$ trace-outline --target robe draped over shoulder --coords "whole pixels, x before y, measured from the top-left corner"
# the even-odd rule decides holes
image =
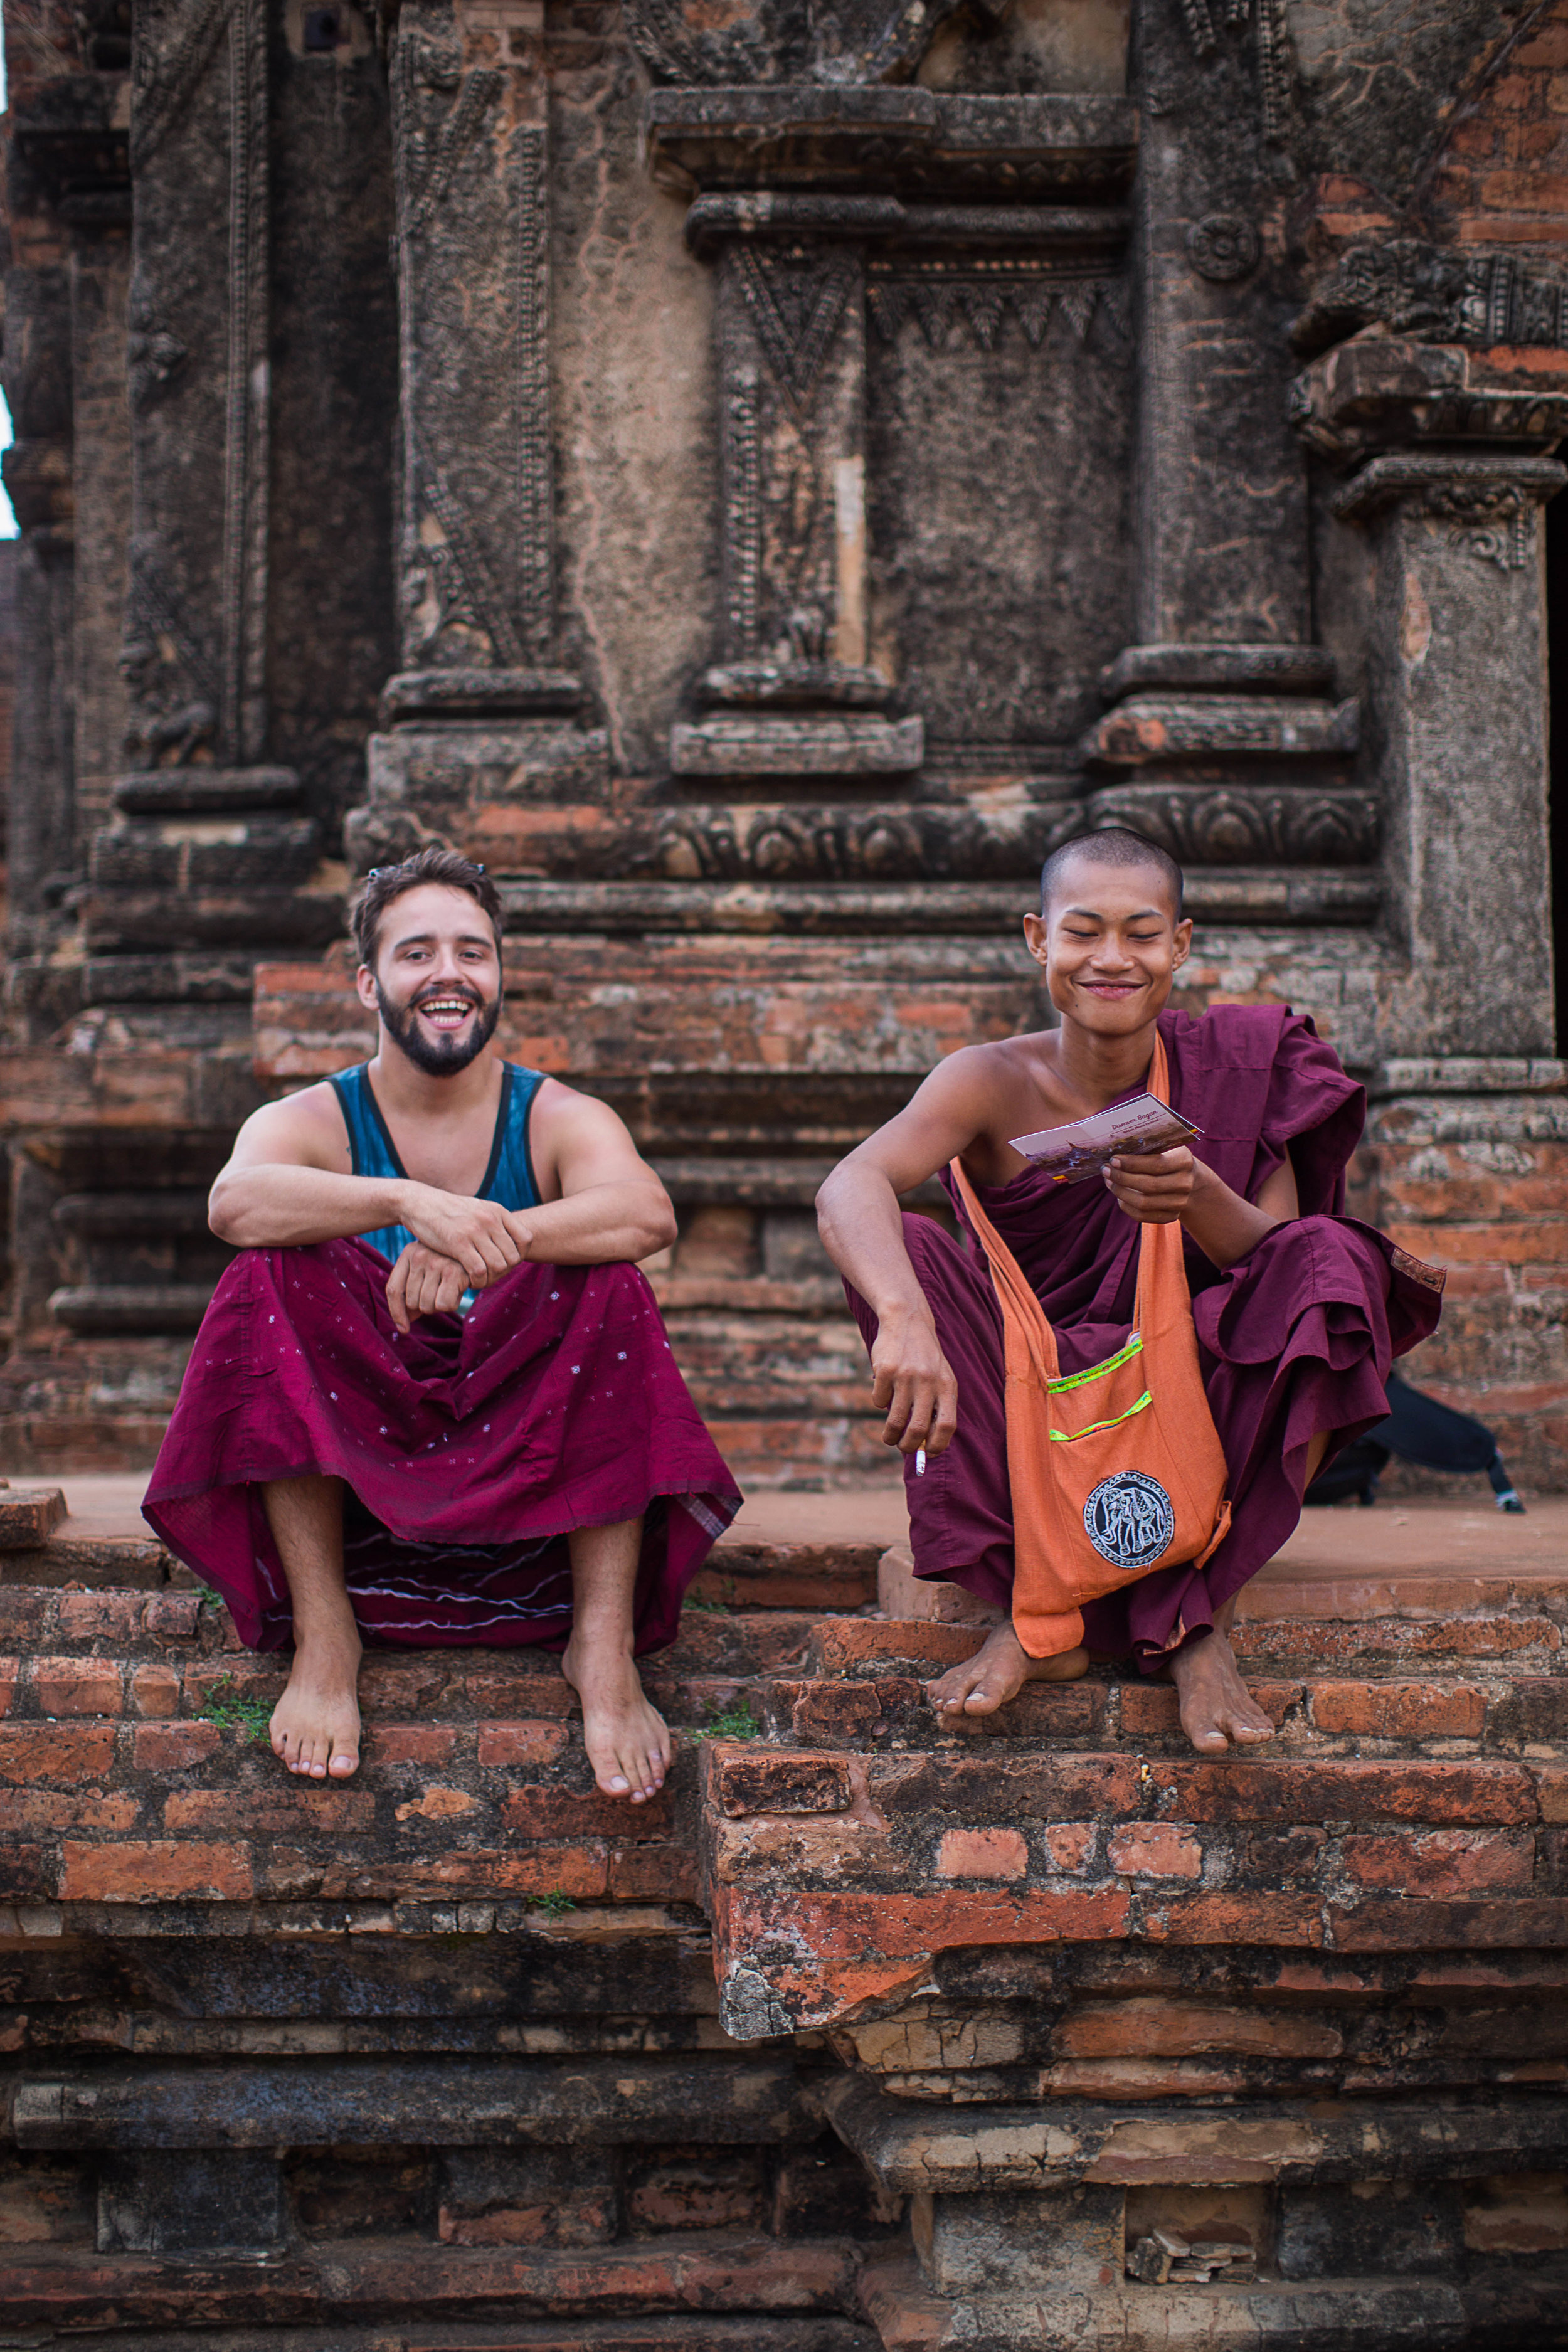
[[[143,1506],[147,1520],[175,1554],[224,1595],[242,1641],[269,1650],[291,1638],[290,1598],[258,1490],[262,1482],[324,1473],[345,1481],[344,1548],[348,1590],[363,1637],[385,1643],[564,1645],[573,1614],[567,1536],[577,1528],[645,1519],[634,1607],[639,1653],[674,1640],[683,1591],[740,1506],[741,1495],[685,1389],[647,1279],[631,1265],[559,1267],[525,1262],[479,1294],[466,1314],[424,1317],[400,1336],[386,1304],[387,1258],[358,1239],[243,1252],[224,1274],[202,1326]]]
[[[1248,1202],[1288,1157],[1295,1171],[1300,1217],[1270,1232],[1245,1259],[1221,1272],[1187,1236],[1184,1250],[1205,1390],[1230,1473],[1231,1529],[1201,1572],[1183,1566],[1156,1572],[1083,1609],[1089,1646],[1156,1666],[1167,1650],[1212,1623],[1213,1614],[1280,1546],[1299,1517],[1310,1442],[1326,1431],[1331,1455],[1387,1413],[1383,1388],[1391,1364],[1436,1328],[1443,1278],[1343,1212],[1346,1169],[1362,1133],[1366,1097],[1307,1019],[1281,1007],[1218,1006],[1198,1018],[1168,1010],[1158,1018],[1170,1065],[1172,1103],[1203,1131],[1194,1153]],[[930,1218],[904,1217],[905,1241],[959,1386],[957,1436],[918,1478],[909,1458],[905,1471],[916,1574],[954,1582],[1005,1607],[1013,1582],[1013,1537],[1004,1412],[1002,1320],[987,1267],[948,1178],[964,1240],[957,1244]],[[1119,1350],[1132,1327],[1140,1228],[1100,1182],[1063,1186],[1032,1167],[1005,1185],[975,1187],[977,1199],[1027,1277],[1056,1332],[1063,1374],[1083,1370]],[[868,1305],[847,1285],[850,1304],[868,1347],[878,1328]]]

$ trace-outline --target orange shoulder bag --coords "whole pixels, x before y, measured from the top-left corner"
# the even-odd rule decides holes
[[[1016,1550],[1012,1618],[1023,1649],[1037,1658],[1058,1654],[1083,1642],[1082,1602],[1111,1592],[1158,1569],[1206,1560],[1228,1529],[1227,1468],[1201,1378],[1180,1223],[1142,1225],[1133,1329],[1120,1351],[1091,1368],[1062,1378],[1055,1333],[1017,1263],[988,1219],[955,1157],[951,1166],[973,1226],[985,1250],[1005,1326],[1005,1428]],[[1166,1052],[1156,1031],[1148,1090],[1170,1101]]]

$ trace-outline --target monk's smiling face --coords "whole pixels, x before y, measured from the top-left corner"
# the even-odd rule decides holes
[[[1192,919],[1179,919],[1165,876],[1154,865],[1100,862],[1089,844],[1058,868],[1042,915],[1024,918],[1028,949],[1045,971],[1050,998],[1064,1019],[1102,1036],[1126,1035],[1152,1021],[1168,1000],[1175,972],[1190,952]]]
[[[439,884],[425,884],[401,893],[387,905],[379,921],[374,967],[361,966],[357,982],[361,1002],[379,1012],[384,1032],[383,1051],[388,1039],[421,1071],[431,1076],[452,1076],[468,1067],[486,1047],[496,1028],[501,1002],[501,971],[498,944],[487,915],[468,892]]]

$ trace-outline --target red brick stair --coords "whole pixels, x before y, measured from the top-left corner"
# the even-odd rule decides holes
[[[190,2343],[221,2352],[531,2347],[760,2352],[1074,2346],[1285,2345],[1552,2346],[1568,2284],[1568,1595],[1530,1521],[1510,1571],[1462,1556],[1347,1578],[1327,1558],[1282,1562],[1250,1590],[1237,1643],[1279,1733],[1264,1753],[1206,1760],[1184,1748],[1168,1689],[1106,1673],[1029,1690],[1000,1719],[939,1725],[924,1685],[981,1635],[950,1618],[877,1613],[909,1587],[874,1543],[832,1541],[826,1497],[731,1532],[694,1590],[679,1643],[647,1671],[679,1739],[667,1791],[635,1812],[597,1794],[557,1661],[536,1652],[380,1652],[366,1661],[364,1765],[347,1786],[290,1782],[254,1731],[281,1685],[282,1662],[240,1651],[223,1611],[181,1582],[94,1584],[109,1564],[0,1588],[0,1948],[14,2152],[0,2164],[7,2317],[42,2344],[86,2330],[105,2346]],[[1335,1518],[1334,1538],[1397,1548],[1393,1517]]]

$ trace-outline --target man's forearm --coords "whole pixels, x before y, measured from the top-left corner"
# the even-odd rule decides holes
[[[912,1315],[931,1323],[932,1318],[904,1243],[901,1210],[891,1183],[875,1168],[843,1164],[829,1176],[817,1195],[818,1223],[824,1244],[837,1269],[868,1304],[880,1323]]]
[[[246,1166],[225,1171],[215,1183],[209,1200],[209,1227],[222,1239],[240,1248],[307,1245],[408,1223],[409,1196],[418,1189],[405,1180],[363,1178],[287,1163]]]
[[[675,1218],[661,1187],[626,1180],[585,1188],[559,1201],[517,1213],[514,1229],[521,1243],[524,1232],[529,1235],[522,1255],[532,1262],[564,1265],[637,1262],[669,1245],[676,1238]]]

